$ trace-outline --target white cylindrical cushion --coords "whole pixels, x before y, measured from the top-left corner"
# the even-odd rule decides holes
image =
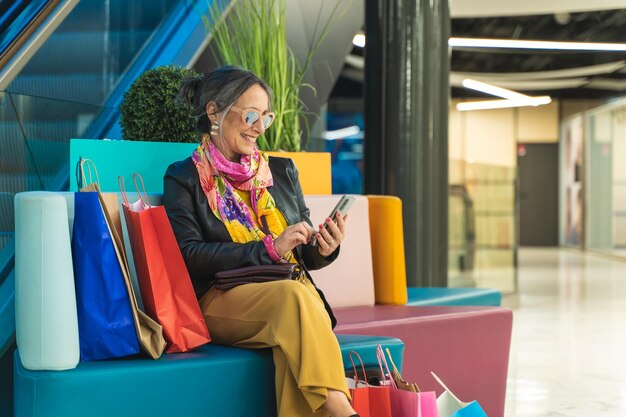
[[[15,195],[15,285],[16,337],[22,363],[25,368],[33,370],[61,370],[75,368],[79,361],[79,339],[73,269],[66,199],[60,194],[48,192],[26,192]]]

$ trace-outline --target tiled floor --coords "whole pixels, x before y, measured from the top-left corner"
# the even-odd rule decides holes
[[[519,293],[517,297],[505,299],[505,305],[514,308],[514,320],[506,403],[505,417],[569,416],[574,417],[626,417],[626,263],[611,259],[567,249],[537,249],[523,248],[519,254]]]

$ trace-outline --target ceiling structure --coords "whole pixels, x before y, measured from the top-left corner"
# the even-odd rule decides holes
[[[533,95],[549,94],[555,97],[610,98],[626,94],[626,52],[598,52],[594,51],[580,52],[545,50],[527,50],[468,48],[454,48],[451,55],[451,81],[453,96],[476,96],[475,92],[459,87],[463,78],[472,78]],[[471,38],[512,39],[580,42],[626,43],[626,9],[550,14],[542,15],[452,19],[451,30],[452,37]]]
[[[550,50],[465,48],[455,47],[451,53],[451,71],[450,81],[453,97],[486,97],[481,93],[464,88],[460,84],[464,78],[471,78],[534,96],[549,95],[555,98],[585,98],[610,99],[626,95],[626,52],[579,52]],[[524,2],[501,0],[451,0],[451,38],[473,38],[615,43],[626,44],[626,0],[528,0]],[[341,78],[336,88],[339,95],[355,97],[362,94],[363,66],[363,48],[355,47],[347,58]]]

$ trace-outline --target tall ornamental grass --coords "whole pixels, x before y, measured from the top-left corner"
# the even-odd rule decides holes
[[[320,21],[325,1],[321,1],[314,32],[305,57],[300,63],[287,43],[286,34],[285,0],[238,0],[225,9],[221,8],[216,0],[210,8],[209,16],[203,16],[204,23],[210,31],[210,46],[216,62],[220,65],[236,65],[254,72],[267,82],[274,94],[273,111],[277,114],[273,124],[257,142],[260,149],[271,151],[300,151],[304,128],[308,134],[309,127],[305,117],[306,107],[299,97],[301,88],[310,88],[315,92],[314,86],[304,83],[303,79],[319,46],[324,40],[343,0],[337,0],[329,18],[323,25]],[[349,1],[343,12],[349,8]]]

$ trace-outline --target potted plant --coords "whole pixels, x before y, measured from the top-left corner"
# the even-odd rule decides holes
[[[146,71],[135,80],[129,89],[124,95],[122,104],[120,106],[120,124],[124,139],[140,141],[179,142],[197,142],[197,134],[195,130],[196,118],[186,104],[177,99],[178,90],[181,83],[185,78],[199,75],[193,70],[187,69],[170,65],[157,67]]]
[[[307,110],[300,97],[301,88],[309,88],[315,91],[315,87],[303,81],[305,74],[310,67],[317,49],[326,37],[333,20],[332,16],[322,24],[321,15],[324,2],[320,2],[320,8],[311,42],[303,59],[298,60],[287,42],[286,27],[285,0],[239,0],[231,8],[221,8],[216,1],[210,11],[210,15],[204,18],[205,24],[209,30],[212,38],[209,45],[218,65],[232,64],[252,71],[266,81],[273,91],[273,109],[277,116],[272,127],[258,141],[259,148],[267,151],[280,152],[279,156],[291,157],[298,167],[303,188],[306,193],[329,193],[331,188],[331,159],[328,153],[301,153],[303,140],[308,135],[309,127],[305,115]],[[330,15],[337,16],[342,1],[337,1]]]
[[[297,152],[301,150],[302,140],[308,133],[308,127],[305,116],[306,108],[300,98],[300,92],[303,87],[315,90],[314,86],[303,82],[305,74],[310,67],[316,51],[328,34],[333,18],[329,18],[324,24],[320,22],[324,2],[320,2],[320,8],[311,42],[303,59],[299,61],[287,43],[286,26],[286,0],[239,0],[230,8],[220,8],[216,1],[210,10],[210,20],[205,17],[204,21],[211,34],[210,48],[218,65],[232,64],[251,70],[265,80],[272,89],[274,94],[273,106],[277,116],[272,129],[268,130],[259,142],[259,147],[264,150]],[[338,16],[337,12],[342,2],[337,0],[330,16]]]

